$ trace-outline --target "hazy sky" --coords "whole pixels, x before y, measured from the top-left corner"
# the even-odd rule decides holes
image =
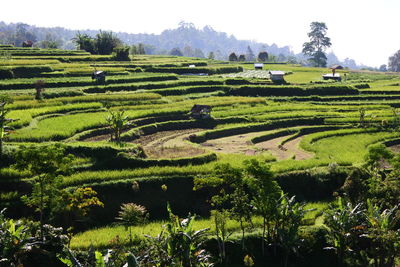
[[[326,22],[328,29],[328,34],[333,44],[331,48],[340,59],[348,57],[355,59],[358,63],[362,63],[372,66],[387,64],[388,57],[400,49],[399,18],[400,0],[274,0],[240,0],[203,0],[199,1],[183,0],[76,0],[61,1],[49,0],[0,0],[0,21],[11,22],[23,22],[39,26],[59,26],[72,29],[98,29],[129,32],[134,33],[159,33],[166,29],[176,28],[181,20],[192,22],[199,28],[210,24],[215,30],[226,32],[234,35],[239,39],[255,40],[269,44],[275,43],[280,46],[289,45],[296,54],[301,51],[303,42],[308,41],[307,33],[311,22],[316,21]]]

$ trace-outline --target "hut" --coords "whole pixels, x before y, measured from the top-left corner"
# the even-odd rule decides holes
[[[270,78],[273,83],[275,83],[280,84],[285,83],[284,77],[285,73],[286,72],[280,71],[269,71]]]
[[[326,80],[330,80],[341,81],[342,79],[339,73],[330,73],[322,75],[323,79]]]
[[[104,82],[105,84],[106,72],[102,71],[97,71],[97,70],[92,73],[92,77],[93,81],[95,79],[97,83],[103,84]]]
[[[343,66],[339,65],[332,65],[330,68],[332,71],[333,76],[335,76],[336,70],[343,69]]]
[[[208,105],[199,105],[195,104],[192,108],[190,112],[192,117],[198,119],[204,119],[209,118],[211,117],[211,113],[212,107]]]
[[[264,66],[264,64],[262,63],[254,63],[254,69],[257,70],[262,70]]]
[[[330,80],[341,81],[342,79],[340,74],[335,72],[337,71],[335,70],[342,69],[343,69],[343,66],[339,65],[332,65],[330,68],[332,72],[333,73],[325,74],[322,76],[324,80]]]
[[[22,47],[33,47],[33,42],[30,40],[26,40],[28,41],[24,41],[22,44]]]

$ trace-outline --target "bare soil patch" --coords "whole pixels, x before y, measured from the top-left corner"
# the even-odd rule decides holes
[[[258,136],[262,134],[262,132],[254,132],[250,133],[225,137],[217,139],[209,140],[201,144],[201,146],[205,147],[214,151],[229,154],[235,154],[256,155],[265,152],[263,149],[258,149],[251,143],[250,139],[254,137]]]
[[[270,151],[272,155],[276,157],[279,160],[283,160],[288,159],[292,157],[297,160],[301,160],[308,159],[313,157],[313,153],[308,152],[303,150],[299,148],[299,144],[303,137],[299,137],[288,142],[283,145],[280,145],[282,141],[286,139],[289,136],[284,136],[277,138],[273,139],[263,142],[256,144],[256,147]]]
[[[265,153],[270,153],[279,160],[293,158],[297,160],[302,160],[312,158],[313,154],[299,148],[299,144],[303,137],[297,138],[286,143],[285,145],[281,146],[281,142],[289,136],[285,136],[276,138],[263,142],[255,144],[251,143],[250,139],[263,134],[263,132],[254,132],[250,133],[209,140],[201,144],[201,146],[213,151],[230,154],[236,154],[255,155]]]
[[[94,142],[105,141],[109,141],[111,136],[110,134],[106,134],[102,135],[98,135],[91,137],[83,139],[82,140],[82,141],[89,142]]]
[[[205,130],[203,129],[188,129],[184,130],[164,131],[149,135],[140,137],[139,139],[133,141],[133,143],[140,144],[143,148],[146,154],[150,158],[174,158],[191,157],[200,155],[206,153],[205,149],[192,145],[186,141],[189,135],[198,132]]]
[[[396,153],[400,153],[400,143],[399,145],[395,145],[388,147],[392,152]]]

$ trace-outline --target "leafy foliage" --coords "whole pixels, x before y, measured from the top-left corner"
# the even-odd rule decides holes
[[[126,116],[124,111],[113,111],[109,109],[109,114],[106,118],[106,120],[111,130],[111,140],[118,142],[120,141],[122,132],[125,127],[129,125],[129,120],[128,116]]]
[[[312,22],[310,26],[312,30],[308,34],[309,39],[310,37],[310,42],[306,42],[303,44],[303,48],[302,52],[306,55],[311,57],[310,60],[314,66],[319,67],[325,67],[327,63],[327,58],[324,52],[325,48],[330,47],[331,43],[330,38],[326,36],[327,27],[325,23],[321,22]]]
[[[9,128],[10,129],[7,125],[14,121],[15,120],[6,117],[10,110],[6,109],[6,105],[12,103],[13,101],[9,96],[5,95],[0,95],[0,160],[3,154],[3,142],[4,138],[8,132]]]
[[[231,61],[238,61],[238,59],[237,55],[233,52],[229,55],[228,60]]]
[[[77,45],[78,49],[84,50],[92,54],[109,55],[113,52],[113,49],[121,45],[122,43],[114,34],[113,32],[101,31],[97,34],[95,39],[86,34],[81,34],[79,31],[76,36],[71,40]]]
[[[123,205],[122,203],[120,210],[116,219],[120,221],[128,230],[129,227],[129,234],[130,242],[132,242],[132,237],[131,226],[140,224],[144,223],[148,215],[147,211],[145,207],[134,203],[124,203]]]
[[[177,56],[183,56],[183,55],[182,51],[178,48],[177,47],[172,49],[171,50],[169,53],[170,55]]]
[[[211,257],[205,250],[201,248],[208,229],[201,229],[196,231],[191,228],[195,217],[189,214],[187,218],[181,220],[178,216],[174,215],[168,204],[169,222],[164,226],[164,230],[156,237],[149,237],[150,242],[150,246],[146,254],[143,259],[143,264],[151,266],[170,267],[178,267],[182,266],[186,267],[207,266],[213,266],[211,262]]]
[[[130,47],[128,46],[121,46],[113,49],[113,56],[116,61],[130,61],[129,55]]]
[[[400,50],[398,50],[393,56],[389,57],[389,70],[396,72],[399,72],[400,70]]]
[[[259,53],[257,59],[259,60],[257,61],[264,62],[268,60],[268,53],[264,51],[263,51]]]
[[[27,221],[9,219],[4,216],[4,210],[0,212],[0,266],[4,267],[29,266],[38,266],[38,264],[43,264],[43,260],[47,264],[54,266],[59,266],[61,262],[57,259],[56,254],[64,254],[64,249],[68,242],[68,237],[62,234],[62,228],[55,228],[49,225],[45,225],[38,230],[34,223]]]
[[[30,196],[23,196],[22,199],[28,206],[35,207],[36,211],[40,213],[40,224],[42,228],[45,220],[45,211],[48,210],[51,214],[51,212],[57,204],[60,196],[60,192],[59,185],[61,181],[60,175],[68,172],[73,158],[72,155],[65,156],[64,148],[60,145],[40,146],[21,147],[20,149],[16,154],[16,163],[15,167],[18,169],[27,171],[34,177],[32,193]]]

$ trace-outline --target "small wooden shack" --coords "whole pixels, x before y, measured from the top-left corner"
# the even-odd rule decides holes
[[[199,105],[195,104],[192,108],[190,112],[192,117],[198,119],[204,119],[209,118],[211,117],[211,113],[212,107],[208,105]]]
[[[322,75],[323,79],[326,80],[330,80],[341,81],[342,79],[339,73],[330,73]]]
[[[264,64],[262,63],[254,63],[254,69],[257,70],[262,70],[264,66]]]
[[[33,47],[33,42],[31,40],[27,40],[22,43],[22,47]]]
[[[104,71],[95,71],[92,73],[92,77],[93,81],[95,79],[97,83],[103,84],[104,82],[105,84],[106,72]]]
[[[277,83],[280,84],[285,83],[284,77],[285,73],[286,72],[280,71],[269,71],[270,78],[273,83]]]
[[[340,74],[335,72],[337,71],[335,70],[342,69],[344,68],[340,65],[333,65],[329,68],[333,71],[331,72],[333,73],[325,74],[322,76],[324,80],[330,80],[341,81],[342,79]]]

